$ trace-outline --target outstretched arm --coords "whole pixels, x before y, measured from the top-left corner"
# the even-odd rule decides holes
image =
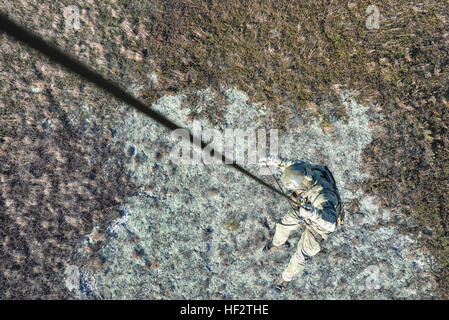
[[[305,162],[301,160],[290,160],[286,158],[281,157],[277,157],[270,155],[267,154],[266,156],[259,159],[259,166],[270,166],[278,168],[283,172],[286,168],[294,164],[301,164]]]

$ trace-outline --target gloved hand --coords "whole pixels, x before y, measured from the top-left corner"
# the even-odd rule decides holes
[[[317,208],[312,206],[313,205],[309,205],[305,204],[307,205],[301,206],[300,211],[300,216],[304,218],[309,219],[312,221],[314,221],[318,219],[319,215],[318,210]]]
[[[289,192],[287,192],[287,194],[293,201],[299,205],[301,204],[303,198],[301,194],[293,191],[289,190]]]
[[[278,167],[281,165],[282,162],[283,161],[279,158],[268,154],[263,157],[259,159],[259,166],[263,167],[268,166],[273,166],[277,168]]]

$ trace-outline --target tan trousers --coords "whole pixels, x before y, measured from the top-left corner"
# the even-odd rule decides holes
[[[284,270],[282,274],[283,281],[291,281],[304,267],[306,259],[314,256],[321,250],[320,241],[317,240],[312,233],[310,226],[306,226],[298,244],[296,252],[291,258],[288,265]],[[291,231],[298,229],[301,225],[296,217],[296,213],[293,211],[289,211],[281,220],[281,222],[276,224],[275,234],[273,240],[273,245],[278,246],[283,245],[287,240]],[[327,235],[319,233],[325,239]],[[318,232],[314,231],[312,232],[316,234]]]

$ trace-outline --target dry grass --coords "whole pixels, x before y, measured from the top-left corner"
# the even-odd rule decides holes
[[[0,296],[4,299],[65,299],[71,296],[62,281],[65,269],[71,264],[98,267],[101,263],[99,251],[104,243],[107,223],[118,216],[116,209],[125,197],[132,194],[133,186],[129,183],[123,168],[123,156],[120,149],[109,147],[106,137],[96,137],[96,128],[90,128],[82,133],[66,124],[60,122],[53,133],[31,126],[24,126],[15,136],[7,141],[11,152],[0,154],[0,206],[2,213],[0,217]],[[99,226],[94,243],[86,248],[86,254],[81,254],[77,250],[95,226]],[[113,166],[107,165],[107,160],[115,160]]]
[[[297,115],[306,118],[322,117],[324,126],[345,115],[344,109],[336,103],[338,94],[344,88],[351,89],[360,102],[375,101],[383,110],[386,119],[379,124],[383,128],[365,154],[367,169],[374,178],[364,186],[366,191],[378,195],[386,206],[399,208],[418,216],[422,225],[414,231],[423,231],[425,245],[439,257],[439,268],[435,271],[439,278],[441,297],[448,297],[449,254],[447,182],[449,178],[448,89],[448,2],[430,0],[422,2],[397,1],[393,4],[386,1],[377,1],[381,13],[380,30],[368,30],[365,25],[367,15],[365,11],[370,2],[322,1],[191,1],[173,0],[169,1],[155,1],[148,7],[136,5],[131,24],[145,23],[148,33],[137,41],[137,46],[149,53],[146,59],[159,69],[159,95],[171,92],[191,92],[196,89],[211,86],[218,94],[220,86],[235,86],[248,93],[251,101],[264,103],[275,111],[277,127],[288,129],[288,112],[291,107]],[[202,110],[213,119],[220,110]]]
[[[42,102],[47,108],[38,107],[24,97],[5,97],[6,104],[21,103],[25,110],[11,114],[17,126],[3,127],[0,143],[0,295],[1,299],[67,299],[73,296],[64,285],[64,272],[70,264],[96,268],[102,265],[99,251],[105,242],[106,229],[109,221],[118,217],[117,209],[125,197],[133,194],[134,187],[127,177],[124,167],[126,157],[122,148],[109,145],[110,135],[102,134],[98,126],[81,121],[75,124],[69,120],[71,114],[61,108],[55,108],[50,94],[41,94]],[[83,242],[94,227],[98,227],[93,243],[86,246],[84,255],[78,251]]]

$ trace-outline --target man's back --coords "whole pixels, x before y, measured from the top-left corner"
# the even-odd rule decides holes
[[[294,166],[303,167],[307,173],[310,180],[310,187],[306,190],[302,190],[299,192],[302,198],[302,203],[309,206],[317,211],[317,219],[312,219],[316,221],[311,221],[312,226],[316,226],[320,229],[332,231],[336,228],[331,225],[336,225],[339,209],[341,205],[337,187],[331,173],[326,167],[319,165],[315,165],[301,161],[291,165]]]

